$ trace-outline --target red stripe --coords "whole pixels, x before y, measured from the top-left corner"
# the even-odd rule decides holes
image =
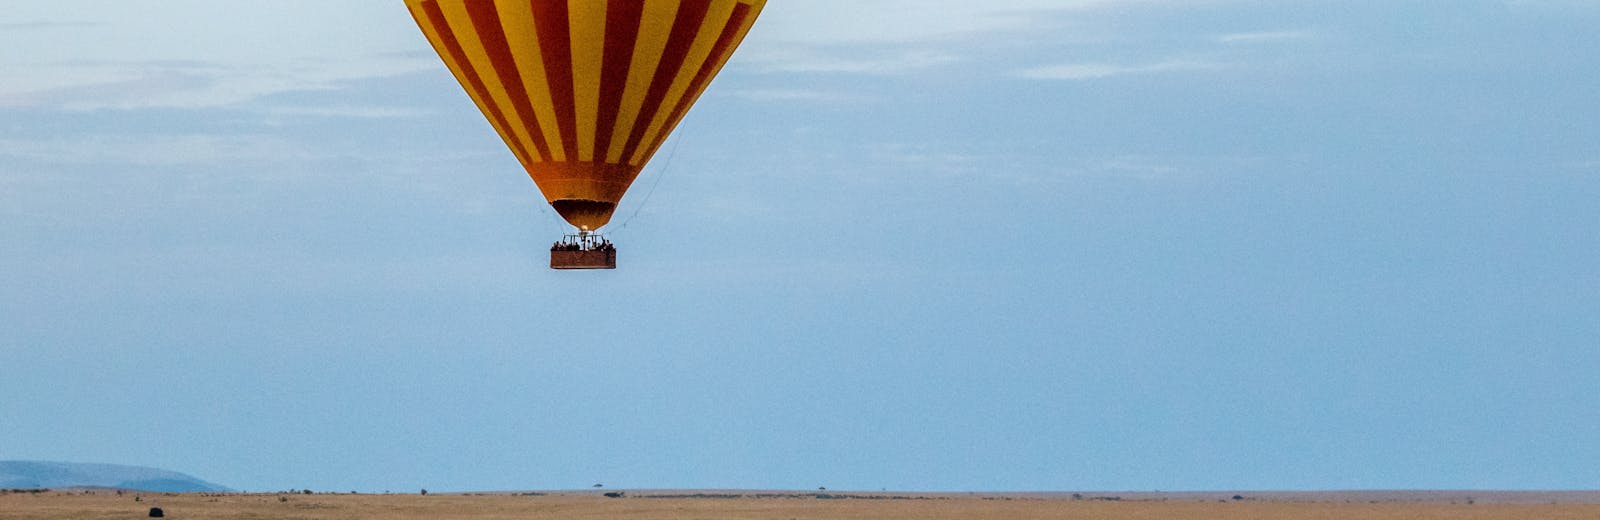
[[[543,159],[553,157],[543,137],[527,91],[523,83],[501,24],[497,11],[492,2],[467,2],[466,6],[472,22],[496,72],[517,113],[525,124],[523,130],[533,137],[532,141]]]
[[[684,0],[680,5],[661,60],[655,73],[631,134],[624,148],[623,158],[625,163],[635,153],[648,128],[649,124],[657,113],[674,79],[690,51],[695,37],[706,16],[711,0]]]
[[[467,87],[473,90],[493,120],[498,124],[498,128],[508,131],[512,128],[499,108],[494,103],[489,91],[478,74],[471,67],[467,57],[455,35],[449,26],[436,0],[423,1],[422,6],[428,17],[428,22],[434,29],[442,44],[462,73]],[[508,136],[503,136],[515,155],[526,165],[532,164],[527,151],[517,140]]]
[[[558,125],[562,134],[564,147],[568,161],[578,161],[578,151],[571,47],[570,40],[570,21],[567,2],[563,0],[531,0],[532,9],[555,111]]]
[[[732,52],[733,48],[738,42],[739,32],[752,10],[749,5],[741,3],[736,5],[733,13],[720,35],[706,61],[691,83],[685,95],[674,109],[657,141],[650,144],[649,152],[653,153],[668,136],[670,132],[684,116],[689,109],[697,100],[697,95],[703,93],[702,89],[712,80],[718,71],[717,67],[726,53]]]
[[[595,148],[595,161],[603,163],[609,149],[626,88],[627,79],[642,19],[644,2],[639,0],[608,0],[607,12],[596,141]]]

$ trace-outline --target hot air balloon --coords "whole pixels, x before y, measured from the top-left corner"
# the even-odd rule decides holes
[[[552,247],[552,269],[615,268],[615,247],[595,233],[608,222],[627,189],[720,70],[749,31],[767,0],[404,0],[423,33],[558,214],[578,230]]]

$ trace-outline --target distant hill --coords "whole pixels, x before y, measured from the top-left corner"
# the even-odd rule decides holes
[[[113,488],[157,492],[211,492],[230,491],[226,488],[177,472],[144,467],[103,464],[86,464],[38,461],[0,461],[0,489],[19,489],[89,487]]]

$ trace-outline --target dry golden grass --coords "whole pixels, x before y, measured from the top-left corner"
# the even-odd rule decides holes
[[[787,520],[822,519],[901,520],[1138,519],[1321,520],[1380,519],[1495,519],[1600,520],[1600,504],[1492,504],[1326,502],[1131,500],[1113,501],[1075,500],[1059,496],[989,495],[919,495],[897,499],[820,499],[807,494],[733,498],[654,498],[645,496],[614,499],[583,493],[530,496],[500,495],[434,495],[232,494],[228,495],[164,494],[118,494],[111,491],[0,494],[0,519],[119,520],[145,518],[150,507],[161,507],[172,519],[287,519],[396,520],[458,518],[504,519]]]

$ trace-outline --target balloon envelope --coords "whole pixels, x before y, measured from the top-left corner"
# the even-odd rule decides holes
[[[595,230],[607,223],[626,190],[740,44],[767,0],[404,0],[423,33],[559,214],[579,229]]]

